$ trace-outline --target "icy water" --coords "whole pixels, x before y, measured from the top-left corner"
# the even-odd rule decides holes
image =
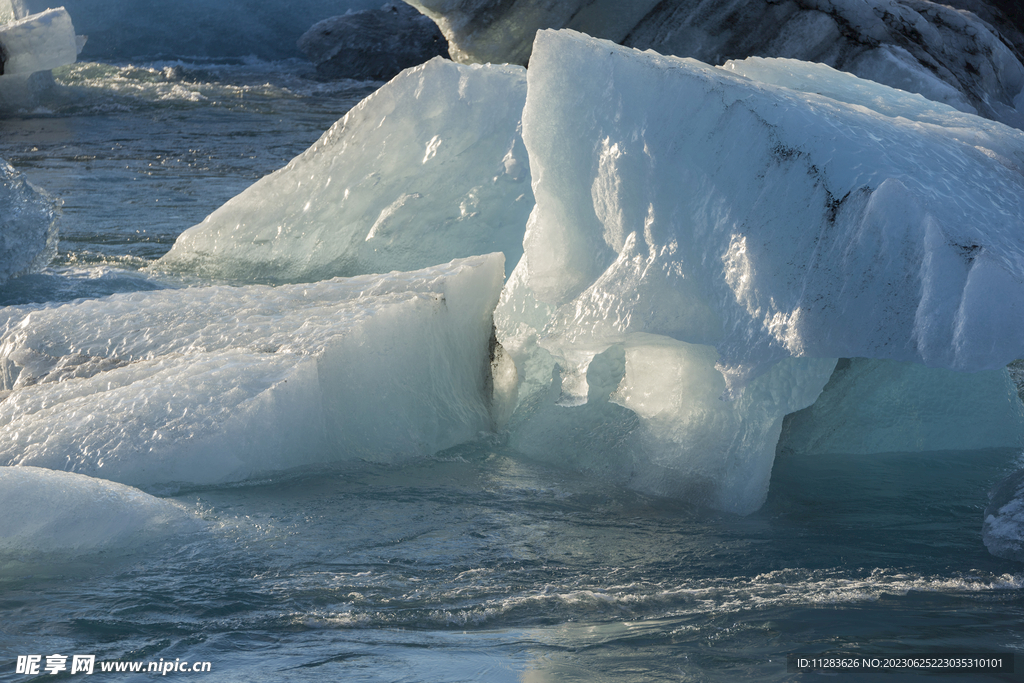
[[[0,681],[33,680],[14,671],[18,655],[93,654],[98,660],[211,662],[211,673],[169,673],[173,677],[223,681],[780,681],[818,679],[819,675],[787,672],[789,653],[876,653],[892,655],[987,652],[1024,654],[1024,567],[989,555],[979,535],[989,488],[1018,465],[1019,453],[1007,450],[837,457],[778,456],[765,508],[745,518],[699,510],[524,460],[494,437],[408,466],[316,470],[235,487],[161,492],[195,514],[197,529],[126,555],[91,558],[0,581]],[[39,303],[191,283],[149,275],[144,266],[169,248],[176,235],[254,181],[300,152],[376,84],[320,84],[304,79],[302,64],[166,64],[140,66],[77,65],[58,73],[68,90],[47,112],[0,121],[0,155],[63,203],[62,243],[53,267],[0,288],[3,305]],[[942,681],[1024,680],[1024,658],[1015,674],[941,674]],[[922,675],[843,673],[840,680],[917,681]],[[97,673],[98,680],[149,680],[156,674]]]

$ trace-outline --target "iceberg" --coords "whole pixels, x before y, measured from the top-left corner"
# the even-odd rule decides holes
[[[983,541],[989,552],[998,557],[1024,562],[1024,468],[1011,474],[993,488],[989,495],[990,501],[984,513],[985,517],[982,530]]]
[[[179,236],[170,252],[156,264],[157,268],[189,271],[208,277],[234,281],[294,282],[425,267],[470,255],[501,251],[513,265],[522,253],[522,230],[533,204],[528,160],[519,127],[526,94],[526,70],[513,66],[463,66],[439,58],[407,70],[351,110],[306,151],[283,168],[267,176]]]
[[[78,474],[35,467],[0,467],[0,508],[5,512],[0,518],[0,576],[21,576],[28,572],[53,571],[59,565],[96,556],[130,552],[134,548],[145,547],[152,551],[153,544],[169,537],[199,528],[198,520],[179,504],[157,498],[130,487]]]
[[[56,252],[57,238],[57,210],[54,204],[30,186],[23,176],[4,160],[0,158],[0,286],[10,278],[45,265]]]
[[[1024,68],[1018,56],[1024,44],[1009,42],[1008,36],[1020,37],[1019,31],[999,30],[973,13],[928,0],[824,0],[796,1],[730,0],[712,3],[701,0],[645,0],[625,3],[606,0],[575,0],[553,3],[542,0],[407,0],[410,4],[435,20],[449,42],[451,56],[459,62],[506,62],[527,64],[537,29],[568,28],[637,48],[697,59],[710,64],[753,56],[789,58],[822,63],[889,86],[915,92],[970,113],[975,113],[1019,127],[1024,126]],[[986,16],[1003,18],[1000,8],[985,6]]]
[[[364,460],[395,462],[440,451],[502,426],[497,423],[515,397],[515,373],[493,340],[492,314],[504,277],[501,254],[466,258],[420,271],[324,281],[309,285],[228,287],[222,286],[142,292],[48,307],[6,308],[0,328],[0,424],[0,464],[37,466],[80,473],[143,488],[227,483],[303,466]]]
[[[510,423],[512,443],[531,453],[556,433],[609,433],[609,446],[583,438],[565,456],[578,467],[591,469],[607,455],[617,476],[644,490],[678,492],[721,509],[748,513],[762,504],[784,415],[814,404],[839,358],[881,359],[967,372],[998,370],[994,378],[960,382],[947,373],[916,380],[927,390],[978,383],[999,389],[992,401],[1007,401],[1004,366],[1024,353],[1024,176],[1024,132],[819,65],[787,60],[748,60],[717,68],[691,60],[644,53],[568,31],[541,31],[532,50],[522,134],[530,157],[536,205],[527,225],[523,258],[509,279],[496,315],[499,339],[524,377],[519,408]],[[1003,436],[1018,429],[1017,405],[1008,402]]]
[[[27,76],[35,72],[50,70],[76,61],[79,49],[74,27],[66,10],[62,7],[35,14],[0,26],[0,89],[4,84],[5,77]]]
[[[299,38],[298,47],[315,64],[318,77],[325,79],[338,79],[343,78],[389,80],[406,68],[416,66],[436,56],[448,57],[446,41],[433,22],[403,2],[385,4],[381,9],[352,12],[322,20],[313,26]]]

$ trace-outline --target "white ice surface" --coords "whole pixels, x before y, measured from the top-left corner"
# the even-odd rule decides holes
[[[57,215],[55,205],[41,195],[27,183],[23,176],[4,160],[0,158],[0,287],[9,278],[45,264],[56,250],[57,230]]]
[[[5,25],[0,23],[0,44],[3,48],[5,58],[4,75],[0,76],[0,89],[4,88],[4,80],[10,77],[25,76],[38,71],[50,70],[76,61],[78,52],[75,30],[68,12],[62,7],[34,14]]]
[[[44,308],[7,308],[0,324],[0,377],[8,394],[0,403],[0,464],[37,466],[73,471],[136,486],[223,483],[310,464],[365,459],[390,462],[433,453],[493,428],[494,393],[490,379],[491,314],[503,281],[502,256],[477,256],[416,272],[331,280],[308,285],[198,288],[137,293]]]
[[[202,223],[184,232],[157,267],[189,270],[212,277],[244,281],[310,281],[334,276],[419,268],[474,254],[502,251],[511,265],[521,256],[523,227],[533,204],[528,163],[519,128],[526,91],[525,69],[511,66],[463,66],[438,58],[401,74],[355,107],[306,152],[219,208]]]
[[[40,555],[54,555],[63,560],[94,554],[121,551],[155,542],[196,527],[198,522],[189,512],[174,502],[159,499],[131,487],[78,474],[35,467],[0,467],[0,570],[0,574],[19,568],[19,561],[38,559]]]

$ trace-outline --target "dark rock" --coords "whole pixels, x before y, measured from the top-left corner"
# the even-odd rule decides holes
[[[448,45],[443,35],[432,21],[404,3],[388,3],[379,10],[365,10],[329,18],[314,25],[299,39],[298,46],[316,66],[318,77],[329,80],[342,78],[388,80],[406,68],[420,64],[438,55],[448,57]]]

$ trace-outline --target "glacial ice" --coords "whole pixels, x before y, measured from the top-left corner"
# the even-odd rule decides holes
[[[2,52],[3,68],[0,77],[0,89],[4,88],[4,83],[8,78],[24,77],[36,72],[49,70],[77,61],[78,43],[71,18],[66,10],[62,7],[29,16],[7,24],[0,24],[0,48]]]
[[[389,80],[406,68],[414,67],[436,56],[448,57],[447,43],[435,24],[410,6],[400,1],[385,4],[382,8],[348,13],[323,20],[314,25],[299,38],[298,47],[315,64],[318,77],[326,79],[339,79],[343,78]]]
[[[95,555],[126,551],[144,544],[151,548],[155,542],[197,527],[197,520],[178,504],[151,496],[131,487],[78,474],[35,467],[0,467],[0,536],[0,576],[36,571],[41,567],[52,570],[54,563]]]
[[[491,347],[493,311],[504,279],[502,255],[477,256],[414,272],[330,280],[307,285],[230,287],[220,286],[135,293],[42,308],[6,308],[0,326],[0,377],[7,397],[0,401],[0,464],[37,466],[72,471],[139,487],[224,483],[307,465],[363,459],[388,462],[429,454],[475,437],[480,431],[497,428],[493,416],[507,413],[506,404],[514,400],[514,374],[501,367],[500,349]]]
[[[1024,67],[1017,56],[1023,46],[1007,42],[1008,32],[1001,32],[973,14],[930,0],[723,0],[711,3],[706,0],[647,0],[625,3],[608,0],[572,0],[556,3],[539,0],[512,0],[498,4],[490,0],[406,0],[436,21],[448,40],[453,58],[462,62],[508,62],[526,64],[537,29],[565,27],[641,49],[694,58],[712,64],[751,56],[791,58],[822,63],[890,86],[915,92],[960,109],[1020,127],[1024,124]]]
[[[161,268],[189,270],[202,275],[236,281],[296,282],[367,273],[421,268],[474,254],[502,251],[513,265],[522,253],[522,230],[533,204],[528,160],[520,133],[520,118],[526,94],[525,69],[513,66],[461,66],[439,58],[404,72],[358,105],[324,134],[318,142],[279,171],[265,177],[180,236],[171,251],[156,265]]]
[[[55,205],[31,187],[20,173],[4,160],[0,158],[0,286],[11,277],[44,265],[53,255],[56,249],[57,231],[57,211]]]
[[[985,518],[982,530],[983,541],[990,553],[999,557],[1024,562],[1024,468],[1011,474],[993,488],[990,494],[990,500],[984,514]]]
[[[887,359],[961,371],[997,370],[1024,352],[1024,244],[1020,229],[1024,208],[1024,133],[827,67],[782,60],[753,60],[724,68],[628,49],[568,31],[541,31],[532,52],[523,125],[537,203],[527,226],[524,257],[511,276],[496,314],[500,340],[524,376],[519,410],[509,423],[513,445],[538,456],[546,442],[577,468],[605,471],[647,491],[678,493],[722,509],[748,513],[763,502],[784,414],[812,405],[840,357]],[[986,406],[1006,400],[1004,437],[1019,426],[1018,405],[1005,399],[1005,371],[987,378],[919,370],[916,388],[965,391],[973,384],[1000,388]],[[745,68],[764,71],[761,82],[736,74]]]

